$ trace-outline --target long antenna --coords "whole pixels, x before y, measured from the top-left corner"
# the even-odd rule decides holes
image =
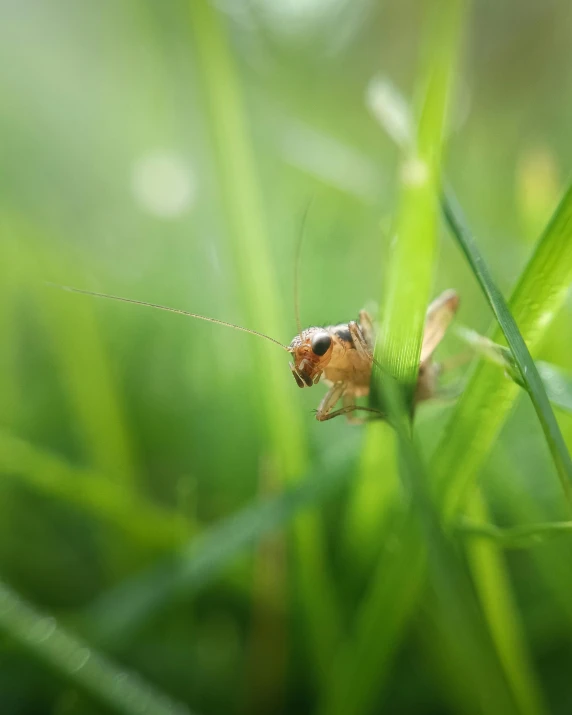
[[[314,194],[308,201],[303,212],[300,227],[300,233],[297,244],[295,254],[294,279],[294,305],[295,317],[298,334],[301,335],[302,331],[302,326],[300,316],[300,272],[301,252],[309,210],[314,200],[315,196]]]
[[[151,303],[98,292],[90,291],[53,283],[48,283],[48,285],[55,287],[74,293],[113,300],[136,305],[143,306],[178,314],[231,328],[257,336],[266,339],[279,346],[286,351],[291,352],[286,346],[273,338],[260,332],[246,328],[221,320],[204,316],[186,311]]]

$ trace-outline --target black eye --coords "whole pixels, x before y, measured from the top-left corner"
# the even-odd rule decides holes
[[[325,332],[320,332],[322,333],[318,333],[312,337],[311,342],[312,351],[319,356],[323,356],[331,346],[331,338],[329,334]]]

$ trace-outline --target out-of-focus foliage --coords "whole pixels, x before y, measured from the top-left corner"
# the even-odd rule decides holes
[[[572,546],[568,511],[541,427],[524,391],[511,412],[492,449],[477,466],[480,494],[467,493],[449,534],[461,560],[442,534],[435,535],[431,508],[419,523],[408,499],[437,465],[454,475],[478,448],[486,427],[462,416],[449,433],[454,400],[421,406],[414,435],[425,465],[401,483],[393,431],[386,425],[352,426],[339,419],[319,425],[311,414],[324,393],[323,386],[298,391],[280,349],[251,336],[167,313],[60,292],[47,281],[178,307],[267,332],[285,344],[294,336],[294,257],[304,211],[310,199],[299,277],[303,325],[345,322],[384,293],[395,225],[404,173],[413,169],[394,144],[412,141],[399,96],[422,108],[428,63],[440,43],[443,17],[457,3],[377,3],[370,0],[192,0],[78,3],[71,0],[4,0],[0,25],[0,574],[0,680],[1,713],[157,712],[186,706],[195,713],[461,713],[570,713]],[[441,169],[455,189],[493,279],[507,298],[522,274],[571,174],[572,20],[568,1],[467,4],[457,57],[450,57],[453,80]],[[458,321],[480,333],[493,319],[471,269],[440,223],[435,266],[416,266],[415,274],[433,282],[433,293],[453,287],[462,296]],[[531,295],[535,316],[534,357],[571,373],[572,304],[544,312]],[[466,350],[452,333],[438,350],[441,359]],[[556,412],[564,440],[572,446],[572,416]],[[465,365],[452,372],[450,391],[472,369]],[[494,412],[494,400],[472,392],[471,399]],[[549,286],[551,275],[533,277]]]

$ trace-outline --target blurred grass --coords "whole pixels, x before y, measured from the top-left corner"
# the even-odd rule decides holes
[[[122,583],[118,587],[103,594],[82,616],[84,627],[91,638],[108,646],[120,649],[141,628],[174,600],[183,598],[202,588],[221,573],[239,553],[283,524],[300,517],[314,504],[324,502],[326,498],[350,477],[351,471],[348,467],[348,450],[351,454],[351,442],[346,440],[324,460],[324,464],[314,463],[313,477],[273,498],[267,498],[244,509],[191,540],[149,569]]]
[[[178,715],[191,714],[187,707],[174,701],[119,665],[111,662],[94,650],[86,643],[59,626],[55,618],[39,613],[4,584],[0,583],[0,629],[71,684],[105,706],[109,706],[112,711],[126,715],[144,714],[163,715]]]
[[[114,384],[113,371],[94,317],[94,306],[85,301],[78,301],[67,308],[66,321],[61,320],[62,296],[46,288],[45,281],[47,277],[57,282],[59,276],[80,272],[73,266],[63,266],[63,256],[56,257],[44,249],[40,237],[43,231],[25,219],[12,214],[4,214],[1,220],[2,242],[9,259],[2,269],[2,276],[12,287],[16,304],[26,299],[36,306],[35,322],[49,337],[58,372],[71,412],[74,416],[74,429],[85,453],[97,469],[113,478],[129,483],[133,483],[135,467],[119,396]]]
[[[210,130],[217,156],[222,198],[228,224],[237,276],[249,321],[261,331],[273,336],[284,334],[275,287],[276,281],[267,245],[269,230],[264,217],[264,201],[256,174],[239,83],[221,17],[207,0],[196,2],[190,0],[189,10],[199,69],[206,97]],[[266,434],[271,468],[279,485],[298,481],[307,468],[308,458],[301,423],[288,398],[287,372],[284,358],[275,348],[260,340],[252,343],[253,362],[264,379],[253,380],[251,385],[260,403],[259,424]],[[296,579],[300,589],[313,664],[319,677],[328,670],[332,651],[340,636],[340,616],[336,602],[336,591],[329,576],[321,525],[316,514],[305,514],[294,522],[293,544],[295,551]]]
[[[182,543],[192,530],[192,525],[180,514],[171,512],[134,494],[131,490],[96,472],[71,466],[59,458],[28,443],[6,432],[0,431],[0,467],[5,474],[26,484],[34,490],[79,508],[88,515],[125,531],[128,537],[147,549],[160,552],[169,550]]]

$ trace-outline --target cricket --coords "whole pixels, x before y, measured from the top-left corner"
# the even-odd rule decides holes
[[[322,327],[301,328],[298,306],[296,300],[296,317],[298,333],[288,345],[260,332],[221,320],[174,308],[128,298],[66,286],[56,286],[74,293],[157,309],[205,321],[251,334],[271,342],[290,354],[293,358],[289,365],[296,384],[301,388],[311,387],[321,382],[329,388],[316,410],[316,419],[321,422],[343,415],[352,423],[364,422],[364,418],[356,415],[358,411],[370,413],[369,418],[385,418],[384,413],[375,408],[357,404],[355,399],[369,396],[372,369],[374,362],[374,348],[377,335],[376,325],[367,311],[360,311],[358,320]],[[414,406],[436,396],[438,378],[442,368],[440,364],[433,361],[433,354],[446,333],[459,305],[459,298],[454,290],[446,290],[429,305],[426,316],[420,359],[418,379],[414,399]],[[335,409],[340,400],[343,406]]]

